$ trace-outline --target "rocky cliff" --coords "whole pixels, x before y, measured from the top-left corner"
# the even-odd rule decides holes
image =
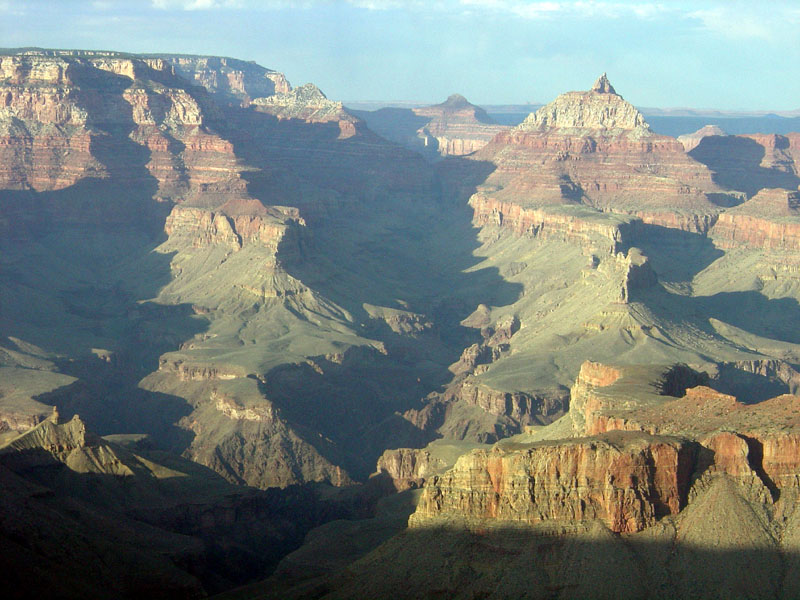
[[[548,520],[578,521],[596,519],[602,520],[611,530],[620,533],[639,531],[654,524],[659,517],[677,513],[684,505],[696,449],[692,444],[673,438],[652,438],[646,434],[620,434],[522,446],[513,445],[497,446],[490,452],[476,451],[460,458],[455,467],[442,476],[433,478],[426,486],[417,509],[410,521],[410,527],[423,527],[429,518],[456,515],[468,519],[536,523]]]
[[[495,123],[482,108],[472,104],[460,94],[452,94],[445,102],[429,106],[409,108],[385,108],[374,111],[353,111],[374,131],[385,138],[420,153],[430,160],[438,160],[443,157],[451,156],[456,157],[468,155],[485,146],[499,132],[509,128]]]
[[[454,94],[441,104],[413,109],[413,113],[418,117],[429,120],[427,124],[418,129],[418,137],[423,140],[423,146],[432,148],[442,156],[461,156],[475,152],[487,144],[497,134],[506,127],[494,123],[484,110],[468,102],[466,98],[458,94]]]
[[[210,92],[226,101],[247,103],[252,99],[291,92],[291,86],[282,73],[262,67],[254,62],[225,57],[180,55],[157,55],[173,65],[177,74],[204,87]]]
[[[0,512],[0,570],[17,588],[67,598],[136,598],[143,594],[159,598],[197,598],[243,582],[275,564],[278,558],[300,542],[306,530],[332,517],[349,515],[347,504],[334,499],[324,500],[309,489],[265,492],[229,485],[211,472],[180,458],[161,452],[149,453],[147,439],[135,441],[142,436],[112,436],[118,441],[112,442],[93,434],[78,416],[63,421],[56,413],[38,425],[0,446],[0,478],[4,488],[3,508]]]
[[[601,78],[589,92],[569,92],[532,114],[518,127],[498,134],[474,159],[491,163],[496,167],[483,184],[485,194],[500,202],[511,202],[526,210],[551,205],[585,205],[602,211],[634,215],[649,223],[704,233],[713,222],[718,209],[706,194],[721,192],[707,167],[687,156],[681,144],[673,138],[653,134],[639,111],[614,92],[607,79]]]
[[[688,157],[680,142],[655,134],[603,76],[590,91],[569,93],[470,154],[427,163],[420,155],[386,141],[311,84],[293,90],[273,72],[227,58],[135,56],[109,52],[23,51],[2,54],[0,205],[0,344],[0,478],[9,475],[22,521],[0,518],[1,561],[36,554],[35,539],[79,539],[69,502],[90,504],[78,520],[108,514],[90,530],[131,519],[145,523],[141,547],[174,533],[157,551],[182,591],[217,591],[266,571],[313,523],[372,511],[377,493],[426,486],[408,541],[444,531],[441,541],[414,554],[415,561],[463,535],[495,558],[492,569],[444,552],[430,562],[453,576],[432,594],[484,596],[519,589],[589,598],[597,579],[614,586],[618,550],[650,574],[683,569],[700,543],[780,550],[793,539],[799,440],[795,411],[800,351],[800,271],[792,226],[797,206],[793,136],[703,136]],[[450,152],[466,151],[488,124],[477,108],[453,97],[425,115],[408,111],[409,123]],[[536,585],[505,586],[507,557],[518,554],[537,567]],[[54,572],[57,559],[33,562],[40,573],[65,573],[91,554],[92,545]],[[655,577],[663,597],[685,597],[687,588]],[[336,512],[312,490],[351,502],[352,511]],[[86,421],[44,422],[51,405]],[[523,545],[492,534],[488,531],[522,531]],[[381,484],[352,488],[371,474],[377,461]],[[615,549],[611,554],[584,545],[584,535]],[[419,565],[401,572],[407,581],[425,580]],[[25,502],[50,515],[40,528]],[[125,532],[114,529],[114,545],[130,550]],[[358,531],[359,526],[332,524],[329,531]],[[651,536],[659,552],[636,546]],[[89,434],[93,427],[126,445]],[[358,557],[372,543],[358,538]],[[56,524],[64,516],[77,535]],[[189,573],[174,565],[200,565]]]
[[[735,207],[726,210],[720,214],[710,234],[717,245],[722,248],[745,248],[796,251],[800,246],[800,192],[781,189],[766,188],[759,191],[754,197]]]
[[[800,183],[798,164],[800,157],[800,133],[789,133],[785,135],[771,134],[760,134],[729,136],[710,135],[703,137],[700,141],[689,153],[691,157],[707,166],[713,172],[715,182],[729,190],[734,190],[751,199],[762,188],[780,188],[795,191]]]
[[[309,83],[289,91],[251,100],[251,105],[258,111],[273,115],[280,119],[299,119],[309,123],[334,123],[338,125],[340,132],[338,138],[345,139],[356,135],[356,128],[359,120],[346,111],[341,102],[329,100],[315,85]]]
[[[0,121],[5,137],[2,146],[4,157],[0,183],[5,189],[45,191],[61,190],[89,177],[145,190],[154,185],[153,196],[158,199],[209,205],[224,203],[227,199],[246,196],[246,188],[231,144],[209,129],[208,124],[219,118],[219,111],[203,89],[192,86],[176,75],[168,62],[158,58],[140,58],[111,53],[103,55],[40,52],[33,51],[2,56],[0,86],[3,105]]]
[[[700,382],[702,378],[683,367],[668,372],[661,380],[681,383],[669,392],[677,396],[655,394],[645,388],[646,379],[631,370],[622,370],[585,362],[573,390],[570,414],[578,431],[595,435],[614,430],[643,431],[653,434],[690,436],[711,450],[712,462],[716,470],[740,478],[760,478],[763,484],[778,497],[780,490],[786,490],[790,497],[797,493],[798,481],[794,474],[800,466],[800,453],[796,448],[800,435],[800,421],[794,411],[799,397],[787,394],[753,404],[740,403],[734,396],[721,393],[705,386],[685,387]]]
[[[641,219],[622,216],[605,216],[578,206],[549,206],[537,208],[527,208],[510,199],[502,200],[488,191],[479,190],[469,199],[469,203],[474,212],[473,220],[477,226],[495,225],[512,231],[516,234],[548,240],[565,241],[578,244],[587,250],[605,254],[613,254],[624,240],[631,240],[635,238],[642,223]]]

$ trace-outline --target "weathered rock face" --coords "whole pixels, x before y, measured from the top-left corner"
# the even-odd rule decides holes
[[[702,140],[704,138],[708,136],[723,136],[727,135],[725,131],[716,125],[707,125],[693,133],[681,135],[677,139],[683,146],[687,153],[694,149]]]
[[[202,89],[191,86],[174,74],[172,66],[164,60],[153,58],[133,58],[110,53],[100,56],[89,53],[43,51],[8,55],[0,58],[0,127],[2,162],[0,185],[3,189],[61,190],[85,178],[113,179],[114,183],[145,190],[155,184],[154,197],[178,202],[190,200],[203,205],[220,204],[231,198],[246,196],[246,188],[230,143],[210,131],[206,124],[219,118],[218,111]]]
[[[570,520],[601,519],[613,531],[622,533],[639,531],[654,524],[658,517],[679,512],[684,503],[696,450],[693,444],[674,438],[653,438],[647,435],[617,433],[613,435],[523,446],[496,447],[491,451],[475,451],[460,458],[452,470],[428,482],[410,526],[423,526],[428,518],[451,515],[498,521],[523,522],[533,524],[547,520]]]
[[[319,88],[309,83],[292,90],[254,99],[251,104],[256,110],[270,114],[282,119],[298,119],[311,123],[324,123],[333,122],[338,124],[340,129],[340,138],[347,138],[355,135],[358,120],[346,111],[341,102],[329,100]]]
[[[634,238],[642,223],[641,219],[621,217],[617,219],[601,218],[589,211],[566,209],[555,207],[527,208],[510,199],[501,200],[498,196],[480,190],[468,200],[474,212],[474,223],[479,226],[494,225],[512,230],[516,234],[548,240],[576,242],[587,250],[605,254],[615,253],[622,240]]]
[[[566,411],[567,397],[557,398],[550,396],[544,396],[540,397],[521,392],[501,392],[468,378],[454,389],[448,390],[447,397],[453,401],[463,402],[468,405],[475,406],[492,415],[507,417],[517,424],[521,429],[528,425],[543,424],[551,422],[562,415]]]
[[[792,132],[784,135],[778,134],[748,134],[737,136],[746,140],[748,139],[753,141],[763,148],[763,157],[758,165],[766,169],[789,174],[800,175],[800,132]]]
[[[433,457],[429,451],[409,448],[401,448],[385,451],[378,461],[375,474],[388,476],[396,490],[400,491],[422,487],[425,481],[435,472],[445,466],[442,460]]]
[[[429,119],[428,123],[418,130],[418,137],[422,139],[425,147],[434,147],[440,156],[461,156],[475,152],[487,144],[498,133],[507,128],[493,122],[483,109],[471,104],[461,95],[453,94],[443,103],[426,107],[413,109],[413,113],[418,117]]]
[[[126,459],[113,447],[97,436],[87,431],[85,424],[77,415],[67,422],[60,423],[58,413],[54,411],[53,415],[13,440],[0,449],[0,464],[18,472],[23,472],[61,462],[74,472],[122,476],[133,476],[134,472]]]
[[[222,245],[238,251],[246,243],[257,243],[272,252],[277,252],[278,246],[284,238],[288,223],[305,224],[297,209],[285,207],[270,207],[269,210],[256,200],[227,203],[216,211],[178,205],[173,208],[165,223],[165,232],[169,237],[184,238],[195,248],[213,245]]]
[[[604,73],[595,83],[589,92],[569,92],[561,95],[554,101],[527,117],[517,129],[519,131],[545,131],[559,128],[564,134],[576,129],[578,134],[584,129],[586,133],[613,136],[624,132],[636,137],[648,137],[652,135],[646,122],[640,112],[618,95]]]
[[[172,598],[198,598],[256,577],[301,541],[307,530],[327,519],[348,516],[349,509],[306,489],[261,491],[232,485],[178,457],[147,453],[148,443],[129,441],[117,444],[93,434],[77,416],[64,423],[56,414],[0,447],[0,478],[4,492],[0,523],[0,546],[15,548],[21,557],[3,554],[2,569],[14,568],[8,581],[27,585],[32,592],[67,598],[135,598],[145,596]],[[218,552],[219,545],[226,548],[225,555]]]
[[[488,196],[491,202],[519,205],[520,210],[542,209],[546,205],[586,205],[600,210],[639,216],[644,222],[704,233],[712,223],[719,208],[706,197],[708,193],[722,193],[706,167],[687,156],[681,144],[673,138],[653,134],[637,109],[613,92],[609,83],[601,81],[595,86],[602,91],[568,92],[531,115],[518,127],[498,134],[487,146],[474,155],[474,159],[493,163],[497,167],[479,188],[471,203],[479,206],[488,203],[481,196]],[[476,221],[481,224],[484,211],[476,209]]]
[[[263,400],[254,406],[244,406],[233,399],[212,389],[209,395],[211,403],[201,407],[182,421],[182,425],[196,436],[186,453],[189,458],[214,470],[232,483],[249,485],[262,488],[279,487],[284,488],[298,482],[324,481],[338,487],[354,484],[347,472],[327,459],[282,419],[271,403]]]
[[[177,74],[204,87],[213,94],[230,101],[247,102],[251,99],[291,92],[291,86],[283,74],[273,70],[264,68],[254,63],[226,57],[171,55],[162,55],[158,56],[173,66]]]
[[[776,497],[781,489],[796,493],[800,482],[796,474],[800,468],[800,419],[797,412],[799,397],[787,394],[754,404],[743,404],[733,396],[721,393],[702,385],[691,388],[698,376],[684,367],[675,369],[662,382],[682,380],[671,392],[680,397],[674,398],[649,391],[630,372],[587,361],[583,366],[572,392],[570,414],[577,431],[595,435],[617,430],[648,432],[654,435],[683,435],[692,437],[711,452],[714,471],[727,474],[746,482],[758,478]]]
[[[722,248],[755,248],[794,251],[800,249],[800,192],[781,189],[762,189],[751,199],[720,214],[710,234],[717,245]]]
[[[67,60],[59,58],[5,56],[0,59],[0,74],[2,90],[0,94],[0,152],[2,156],[0,171],[0,183],[4,188],[44,190],[65,188],[84,176],[101,176],[106,169],[90,154],[92,136],[87,124],[88,111],[77,102],[76,94],[70,87],[73,68]]]

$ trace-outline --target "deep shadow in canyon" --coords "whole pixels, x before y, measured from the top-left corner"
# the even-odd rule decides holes
[[[348,471],[359,480],[368,476],[384,449],[405,446],[421,447],[439,435],[432,431],[422,431],[402,416],[407,410],[421,408],[429,393],[440,391],[453,377],[446,367],[457,361],[463,349],[481,340],[479,330],[459,325],[479,304],[502,305],[516,301],[522,286],[505,281],[495,268],[474,269],[481,261],[472,253],[481,246],[466,199],[495,167],[489,163],[451,158],[450,167],[461,175],[456,187],[418,155],[382,139],[356,123],[356,134],[343,138],[338,123],[308,123],[295,119],[281,119],[250,109],[229,110],[226,122],[217,126],[234,144],[235,152],[258,170],[244,172],[250,194],[265,203],[297,206],[308,223],[278,247],[278,261],[290,275],[348,312],[359,336],[380,342],[382,349],[348,349],[341,358],[311,357],[314,364],[283,365],[263,374],[260,389],[292,424],[319,433],[345,452]],[[304,439],[333,461],[329,443],[318,443],[313,435]]]
[[[762,167],[761,163],[765,155],[765,147],[754,140],[745,137],[725,136],[706,136],[688,155],[707,166],[712,172],[713,181],[724,188],[744,191],[749,198],[764,188],[781,188],[796,190],[800,183],[800,179],[793,173],[773,168]],[[777,138],[777,149],[781,149],[781,144],[788,146],[787,138]]]
[[[380,598],[435,599],[509,598],[579,600],[648,600],[726,598],[776,599],[796,597],[800,590],[800,552],[777,547],[750,547],[745,543],[719,547],[695,545],[692,541],[674,541],[670,520],[665,520],[652,531],[623,537],[611,533],[598,523],[579,524],[553,523],[552,532],[545,528],[490,526],[482,530],[443,525],[406,530],[357,563],[317,578],[306,578],[295,566],[295,577],[274,578],[257,587],[251,585],[252,597],[287,600]],[[242,597],[231,593],[218,599]]]
[[[73,471],[42,448],[0,455],[0,481],[4,490],[0,515],[0,572],[6,585],[6,598],[198,598],[266,577],[282,557],[299,546],[309,530],[333,519],[363,518],[368,504],[309,485],[263,490],[233,486],[206,468],[153,450],[136,449],[138,455],[178,470],[172,477],[156,478],[142,470],[139,461],[117,446],[116,453],[135,474],[123,476]]]
[[[158,368],[159,356],[207,327],[205,322],[195,318],[189,305],[165,306],[149,302],[170,279],[170,256],[153,251],[165,239],[164,220],[171,207],[154,199],[159,185],[146,168],[151,156],[148,149],[129,138],[135,127],[131,105],[122,97],[131,79],[74,62],[71,75],[80,89],[75,95],[76,103],[87,110],[93,130],[91,153],[107,171],[102,177],[87,177],[66,188],[54,191],[0,191],[0,207],[11,235],[2,237],[4,303],[0,313],[0,332],[34,344],[51,354],[60,372],[80,378],[77,383],[40,396],[40,401],[55,405],[65,414],[79,413],[97,433],[149,433],[162,447],[181,452],[191,440],[187,432],[174,426],[178,418],[190,410],[183,398],[146,391],[137,386],[142,377]]]

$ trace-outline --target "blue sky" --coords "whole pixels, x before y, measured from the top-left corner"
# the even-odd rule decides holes
[[[294,86],[313,81],[331,98],[348,101],[394,101],[439,102],[455,91],[480,104],[546,103],[565,90],[586,89],[605,70],[619,93],[638,106],[766,110],[800,109],[800,1],[740,2],[735,0],[706,2],[463,0],[308,0],[296,2],[277,0],[0,0],[0,45],[121,50],[131,52],[174,52],[235,56],[284,72]]]

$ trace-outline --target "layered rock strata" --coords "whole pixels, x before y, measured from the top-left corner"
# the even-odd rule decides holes
[[[677,513],[684,504],[696,451],[694,444],[676,438],[654,437],[644,434],[617,433],[599,437],[526,445],[497,446],[491,451],[475,451],[460,458],[452,470],[428,482],[416,511],[410,520],[411,527],[424,526],[429,519],[445,515],[457,515],[471,519],[486,519],[501,523],[505,521],[533,524],[549,520],[578,521],[600,519],[613,531],[623,533],[639,531],[654,524],[659,517]]]
[[[178,55],[158,55],[173,66],[179,75],[204,87],[213,94],[225,100],[247,103],[252,99],[290,92],[292,87],[282,73],[262,67],[256,63],[225,57]]]
[[[121,55],[31,53],[4,55],[0,61],[0,95],[3,107],[0,111],[0,131],[5,133],[0,149],[3,155],[0,184],[5,189],[62,190],[86,178],[106,180],[147,191],[155,185],[151,195],[160,200],[189,201],[208,206],[224,203],[228,199],[246,196],[246,186],[231,144],[209,129],[209,123],[219,119],[219,111],[201,88],[193,87],[175,74],[169,62],[158,58],[138,58]]]
[[[389,477],[396,491],[402,491],[421,487],[432,474],[439,471],[445,464],[442,460],[432,456],[431,452],[423,449],[400,448],[385,451],[378,461],[376,469],[376,475]]]
[[[255,99],[250,103],[256,110],[273,115],[281,119],[298,119],[311,123],[324,123],[333,122],[338,124],[340,131],[339,137],[344,139],[355,135],[357,119],[348,113],[344,108],[341,102],[329,100],[319,88],[309,83],[291,90],[265,97]]]
[[[570,415],[579,434],[597,435],[616,430],[638,431],[656,435],[687,435],[711,450],[716,471],[735,476],[760,477],[766,487],[777,495],[781,490],[790,489],[794,495],[800,490],[800,480],[796,475],[800,470],[800,418],[796,410],[800,398],[787,394],[754,404],[743,404],[733,396],[721,393],[703,385],[695,385],[700,379],[684,366],[670,372],[673,381],[683,381],[671,391],[676,397],[655,393],[651,383],[629,367],[620,369],[587,362],[583,366],[572,392]]]
[[[411,109],[417,117],[429,119],[428,123],[418,129],[417,135],[423,142],[425,148],[433,148],[440,156],[461,156],[473,153],[485,146],[498,133],[507,128],[493,122],[483,109],[468,102],[466,98],[458,94],[453,94],[443,103],[426,107]]]
[[[715,243],[720,247],[725,249],[736,248],[768,249],[793,252],[800,249],[800,192],[781,189],[762,189],[752,198],[743,203],[720,214],[710,234]]]
[[[707,198],[709,193],[722,193],[707,167],[687,156],[681,143],[672,138],[652,133],[641,114],[613,90],[605,78],[601,77],[590,92],[568,92],[531,115],[516,128],[500,133],[484,148],[474,155],[474,159],[493,163],[497,167],[480,187],[472,203],[479,206],[488,203],[482,197],[487,195],[493,202],[517,205],[520,211],[555,205],[586,205],[595,209],[637,216],[645,222],[704,233],[712,225],[719,208]],[[486,211],[476,209],[477,223]]]
[[[800,133],[788,133],[784,135],[776,134],[754,134],[730,136],[709,135],[703,137],[697,145],[689,153],[691,157],[707,166],[713,172],[714,180],[726,189],[738,191],[746,197],[751,198],[764,188],[781,188],[789,190],[797,190],[800,180]]]

